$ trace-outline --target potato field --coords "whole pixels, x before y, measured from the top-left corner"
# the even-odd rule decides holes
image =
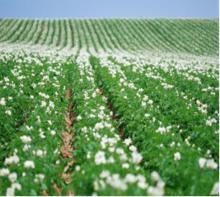
[[[34,195],[56,195],[131,195],[153,196],[172,195],[218,195],[219,181],[219,62],[218,20],[168,19],[64,19],[60,20],[0,19],[0,195]]]

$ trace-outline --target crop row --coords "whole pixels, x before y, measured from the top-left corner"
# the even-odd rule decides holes
[[[2,116],[1,124],[2,128],[1,137],[1,150],[0,183],[2,186],[0,190],[0,195],[54,195],[76,193],[76,194],[127,195],[131,194],[138,195],[160,195],[164,194],[164,183],[156,171],[146,174],[141,167],[142,157],[130,138],[122,139],[119,132],[117,121],[113,119],[113,113],[108,107],[107,99],[97,87],[95,80],[93,71],[88,58],[77,59],[77,64],[71,62],[63,65],[46,63],[29,65],[23,63],[19,64],[12,62],[2,62],[1,81],[2,86],[0,108]],[[74,105],[74,123],[72,133],[66,133],[64,114],[66,114],[66,108],[69,102],[64,98],[65,93],[68,88],[72,88]],[[67,141],[72,140],[72,143],[63,146],[63,141]]]
[[[210,79],[214,87],[208,86],[208,88],[214,89],[214,94],[210,95],[210,93],[200,91],[203,89],[210,83],[206,76],[206,81],[202,83],[199,77],[199,74],[193,78],[199,79],[199,83],[194,84],[194,90],[193,88],[193,84],[191,80],[184,79],[183,76],[177,74],[174,68],[174,76],[170,73],[166,74],[162,73],[163,70],[154,66],[146,65],[144,67],[133,65],[119,64],[125,72],[127,77],[135,83],[139,88],[143,88],[146,94],[157,103],[159,104],[160,111],[165,115],[169,122],[175,125],[178,125],[184,140],[188,140],[197,145],[202,149],[209,152],[214,157],[218,160],[219,151],[218,150],[218,91],[214,88],[218,88],[217,79]],[[188,75],[188,79],[192,79],[192,75]],[[152,86],[156,90],[152,92]],[[203,102],[207,102],[209,104],[204,104]],[[187,71],[184,72],[186,75]]]
[[[209,194],[213,185],[218,179],[217,164],[211,156],[218,157],[218,143],[212,142],[217,139],[217,135],[212,131],[203,135],[207,130],[201,130],[202,134],[195,136],[198,132],[197,130],[191,130],[183,129],[184,123],[190,126],[195,124],[195,127],[200,128],[202,117],[193,118],[185,113],[193,113],[187,107],[184,101],[177,97],[172,91],[164,89],[157,79],[149,78],[134,73],[130,67],[125,68],[114,63],[106,58],[99,59],[92,57],[91,62],[94,67],[99,84],[104,90],[112,102],[115,113],[119,116],[121,123],[124,129],[125,135],[131,137],[139,150],[143,157],[143,165],[146,170],[154,169],[157,170],[166,184],[166,194],[190,195]],[[197,148],[195,145],[191,145],[191,138],[184,138],[188,136],[193,136],[192,141],[202,141],[201,147]],[[201,149],[208,150],[205,143],[207,141],[212,151],[204,154]],[[202,165],[202,161],[207,161],[212,164],[209,166]],[[209,134],[214,137],[206,137]],[[176,109],[178,113],[173,113]]]
[[[73,79],[72,87],[74,92],[73,96],[76,108],[75,109],[76,119],[74,122],[74,138],[73,143],[76,148],[74,152],[74,158],[76,159],[75,170],[73,174],[73,181],[70,187],[73,187],[76,194],[81,195],[88,195],[92,194],[105,195],[144,195],[148,194],[153,195],[155,194],[160,195],[164,195],[164,183],[156,171],[146,174],[143,170],[140,165],[142,158],[137,149],[130,138],[123,139],[119,131],[117,122],[113,117],[113,113],[109,107],[108,109],[108,99],[103,94],[102,90],[97,87],[94,72],[88,60],[88,57],[81,57],[76,60],[76,65],[69,65],[72,70],[71,75]]]
[[[50,59],[39,57],[35,54],[26,54],[22,53],[2,55],[0,65],[0,124],[1,128],[0,141],[0,195],[66,195],[71,194],[84,195],[209,195],[218,182],[218,92],[217,83],[218,73],[213,65],[189,67],[185,64],[160,62],[158,66],[147,63],[145,58],[136,60],[128,57],[100,55],[96,57],[91,57],[84,49],[70,57],[69,61],[56,59]],[[17,61],[5,61],[3,58],[12,59]],[[86,38],[83,42],[92,44]],[[60,42],[58,37],[55,43]],[[57,56],[55,51],[52,55]]]
[[[54,65],[48,65],[45,61],[43,65],[36,65],[17,64],[12,67],[8,67],[5,69],[11,68],[10,72],[1,80],[2,85],[1,94],[1,125],[3,129],[1,133],[1,137],[4,141],[1,145],[0,194],[3,195],[46,195],[48,194],[53,195],[57,194],[56,187],[65,185],[60,177],[63,171],[67,161],[60,156],[60,148],[62,143],[61,136],[61,132],[65,129],[64,114],[67,103],[64,98],[66,85],[69,81],[66,81],[62,71],[62,67],[58,64]]]
[[[218,28],[217,21],[203,20],[128,20],[124,19],[106,20],[107,19],[99,20],[66,20],[19,20],[6,19],[0,21],[0,42],[15,43],[19,43],[42,44],[64,48],[65,47],[70,48],[74,47],[78,49],[85,48],[88,52],[95,51],[125,51],[152,50],[156,51],[177,52],[211,55],[218,53]]]

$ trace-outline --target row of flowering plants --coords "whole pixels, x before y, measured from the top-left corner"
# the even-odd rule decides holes
[[[59,64],[49,64],[45,61],[40,64],[31,64],[23,63],[21,58],[20,63],[12,64],[8,63],[6,67],[1,63],[1,90],[1,104],[0,109],[1,125],[1,152],[0,175],[0,195],[56,195],[59,187],[65,186],[60,177],[64,169],[66,161],[60,156],[60,147],[62,143],[61,134],[65,127],[64,122],[64,115],[66,104],[64,97],[67,82],[64,75],[62,68]],[[2,155],[2,150],[6,150]],[[3,144],[2,139],[5,139]]]
[[[203,114],[199,113],[197,109],[191,109],[187,106],[185,101],[177,97],[176,92],[167,90],[161,85],[161,81],[157,79],[157,76],[149,77],[133,71],[135,69],[139,71],[139,67],[124,66],[104,57],[99,58],[91,57],[90,60],[95,70],[96,77],[100,87],[102,87],[113,105],[113,110],[119,118],[119,121],[124,130],[125,135],[131,138],[143,157],[142,165],[146,171],[154,169],[158,171],[162,178],[166,182],[165,194],[170,195],[209,195],[218,183],[218,165],[213,158],[218,151],[216,145],[211,146],[212,141],[205,145],[211,149],[204,153],[205,147],[195,146],[202,142],[204,143],[209,142],[203,136],[193,139],[189,136],[193,135],[193,130],[187,130],[188,127],[182,128],[184,124],[188,124],[193,128],[201,128],[200,124],[204,121]],[[217,138],[217,133],[210,131],[210,136]],[[188,115],[196,112],[196,118]],[[169,87],[169,84],[163,84],[165,85]],[[211,137],[210,140],[216,140]],[[192,140],[195,145],[191,144]],[[149,75],[152,73],[149,70]]]
[[[143,88],[145,93],[157,103],[161,112],[165,115],[167,120],[172,124],[179,126],[179,130],[183,139],[200,149],[209,156],[211,156],[217,160],[219,155],[218,144],[218,93],[217,76],[215,76],[215,66],[211,67],[208,71],[205,71],[205,67],[202,74],[200,74],[201,71],[191,66],[191,70],[198,74],[194,76],[190,71],[184,70],[185,79],[180,69],[169,66],[166,70],[167,74],[163,74],[165,69],[151,65],[144,65],[132,64],[132,62],[129,64],[119,64],[123,69],[129,79],[132,79],[139,88]],[[209,78],[204,76],[206,72],[214,73]],[[204,89],[211,89],[211,92],[203,92]],[[201,91],[196,90],[195,85]],[[156,90],[157,91],[152,91],[152,87]],[[175,74],[171,73],[171,69]]]
[[[86,48],[91,52],[92,50],[99,51],[124,51],[132,51],[145,52],[149,51],[178,52],[189,53],[201,55],[218,55],[218,21],[216,20],[172,20],[143,20],[113,19],[109,20],[105,19],[97,20],[98,19],[71,20],[67,19],[63,20],[41,20],[5,19],[0,21],[0,26],[1,30],[0,35],[0,42],[3,43],[25,44],[40,45],[50,45],[51,47],[70,48]]]
[[[28,94],[30,93],[30,89],[29,85],[33,79],[33,77],[26,78],[24,73],[31,72],[36,72],[31,70],[28,71],[27,67],[17,64],[12,61],[6,61],[8,62],[1,61],[0,66],[1,66],[0,77],[0,83],[1,87],[0,92],[1,97],[0,98],[0,127],[1,131],[0,138],[0,147],[1,151],[0,152],[2,160],[2,155],[6,153],[8,148],[7,144],[15,135],[15,129],[21,125],[31,108],[30,99]]]
[[[141,163],[143,158],[130,138],[122,138],[119,132],[117,121],[113,117],[113,113],[109,107],[108,109],[108,100],[103,94],[103,90],[99,88],[96,83],[94,72],[87,56],[80,55],[77,59],[75,64],[71,65],[73,70],[72,75],[73,80],[72,84],[73,90],[73,98],[75,106],[74,113],[76,117],[73,126],[74,131],[73,144],[75,148],[73,152],[75,164],[74,167],[74,172],[72,176],[73,181],[69,187],[72,188],[77,195],[148,195],[163,195],[165,185],[159,174],[155,171],[146,173],[143,169]]]
[[[28,54],[19,51],[13,55],[5,53],[0,56],[0,130],[0,195],[147,195],[204,195],[215,194],[218,189],[218,104],[217,71],[210,66],[206,69],[187,67],[177,68],[174,61],[174,66],[163,65],[167,62],[160,62],[162,66],[147,64],[145,60],[124,58],[120,56],[109,57],[103,54],[92,57],[81,49],[74,58],[64,51],[59,54],[54,50],[44,50],[44,57],[34,53]],[[69,61],[65,60],[69,55]]]

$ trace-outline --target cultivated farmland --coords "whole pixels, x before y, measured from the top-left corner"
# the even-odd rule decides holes
[[[193,195],[217,195],[219,182],[219,121],[218,20],[177,20],[111,19],[47,20],[1,19],[0,24],[0,195]]]

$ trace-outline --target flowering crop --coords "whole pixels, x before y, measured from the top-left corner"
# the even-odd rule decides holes
[[[124,19],[104,20],[18,20],[6,19],[0,21],[0,182],[0,195],[157,195],[218,195],[219,185],[219,101],[217,43],[217,22],[209,20],[130,20]]]
[[[171,185],[175,188],[177,184],[180,191],[179,195],[188,194],[183,190],[187,187],[190,191],[190,187],[195,187],[192,183],[199,172],[201,178],[197,182],[197,187],[194,193],[205,192],[206,189],[204,183],[210,182],[209,191],[215,182],[218,175],[217,168],[217,164],[212,157],[218,161],[218,146],[216,129],[217,125],[213,124],[213,132],[209,127],[205,128],[207,116],[203,116],[201,112],[196,109],[196,104],[193,110],[192,103],[189,109],[187,106],[188,102],[184,100],[180,102],[181,98],[179,98],[175,91],[171,95],[172,89],[168,90],[159,83],[159,77],[152,74],[147,68],[147,74],[142,76],[133,71],[136,66],[131,66],[118,65],[103,57],[99,63],[98,59],[92,58],[91,61],[96,71],[97,77],[101,85],[107,93],[112,103],[114,103],[114,109],[119,115],[126,132],[129,136],[133,136],[134,140],[143,156],[144,164],[147,168],[154,168],[158,169],[164,179],[169,180]],[[203,155],[210,158],[211,165],[207,168],[216,178],[211,181],[207,172],[202,169],[199,163]],[[204,132],[204,130],[198,131],[200,123],[202,128],[210,129],[210,137],[208,138],[201,136],[197,139],[197,132]],[[173,172],[165,167],[168,163],[172,166]],[[185,179],[188,180],[183,182],[176,181]],[[185,166],[189,166],[185,170],[181,171]],[[147,77],[148,74],[151,78],[149,81]],[[139,66],[136,71],[141,71]],[[177,193],[171,190],[171,194]],[[191,113],[191,115],[186,114],[186,112]],[[196,115],[195,119],[191,118]],[[208,139],[212,139],[211,143]],[[194,110],[198,112],[196,114]],[[178,120],[178,116],[181,116]],[[181,192],[181,187],[183,188]]]

